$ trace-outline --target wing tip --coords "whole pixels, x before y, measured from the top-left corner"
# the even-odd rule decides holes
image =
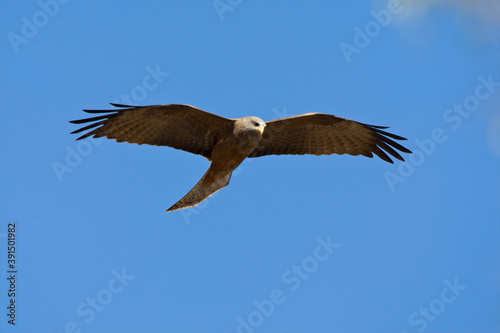
[[[406,141],[407,138],[391,133],[382,130],[380,130],[390,128],[388,127],[368,125],[374,129],[377,135],[379,143],[376,144],[378,149],[383,152],[386,158],[384,158],[379,154],[375,150],[375,154],[385,161],[394,164],[390,157],[385,154],[385,152],[389,153],[392,157],[405,163],[405,159],[398,153],[401,152],[410,154],[414,153],[412,151],[391,139],[398,140]],[[393,150],[397,149],[398,151]]]
[[[115,107],[122,108],[135,108],[140,106],[135,106],[123,104],[117,103],[108,103],[111,105]]]

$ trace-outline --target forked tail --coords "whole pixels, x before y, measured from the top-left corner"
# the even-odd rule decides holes
[[[220,171],[213,169],[213,163],[205,174],[200,180],[184,197],[166,211],[168,212],[180,209],[194,206],[199,204],[214,193],[228,185],[231,177],[232,171]]]

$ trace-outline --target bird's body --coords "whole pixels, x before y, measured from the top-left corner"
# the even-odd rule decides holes
[[[248,157],[257,157],[274,154],[301,154],[327,155],[335,153],[340,154],[363,155],[371,158],[375,154],[387,162],[393,162],[383,150],[399,160],[405,161],[394,148],[407,153],[412,152],[390,139],[407,140],[396,135],[382,131],[385,127],[369,125],[327,114],[312,113],[298,116],[274,120],[267,123],[257,117],[246,117],[238,119],[229,119],[212,114],[188,105],[173,104],[140,107],[112,104],[123,109],[111,110],[83,110],[89,113],[104,113],[105,115],[79,120],[70,121],[75,124],[94,122],[71,133],[76,133],[93,129],[76,140],[91,136],[95,138],[104,136],[119,142],[168,146],[204,156],[212,162],[210,168],[190,192],[166,211],[171,211],[199,204],[209,196],[228,185],[233,171]]]
[[[262,131],[265,125],[263,121],[256,117],[247,117],[240,121],[234,121],[233,130],[225,134],[214,146],[211,155],[212,162],[210,168],[202,178],[189,193],[167,211],[171,211],[199,204],[209,196],[228,185],[233,171],[241,164],[260,142],[262,135]],[[250,126],[253,124],[260,124],[257,126]]]

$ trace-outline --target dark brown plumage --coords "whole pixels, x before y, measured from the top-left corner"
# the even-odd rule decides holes
[[[389,163],[393,163],[388,154],[397,159],[405,161],[396,150],[407,153],[411,151],[394,141],[407,139],[384,131],[387,127],[369,125],[327,114],[312,113],[270,121],[266,123],[257,117],[246,117],[238,119],[230,119],[206,112],[192,106],[176,104],[138,107],[118,104],[111,104],[121,109],[111,110],[84,110],[85,112],[102,115],[70,122],[75,124],[92,123],[73,132],[78,133],[90,130],[76,140],[92,136],[96,138],[105,136],[118,142],[167,146],[201,155],[212,161],[210,168],[194,188],[176,204],[166,211],[170,211],[197,205],[218,190],[228,185],[232,172],[245,158],[269,155],[296,154],[300,155],[307,154],[321,155],[340,154],[360,155],[371,157],[375,154]]]
[[[261,142],[248,157],[258,157],[268,155],[294,154],[301,155],[307,154],[320,155],[342,154],[361,155],[368,157],[373,157],[373,153],[389,163],[393,163],[391,159],[383,150],[399,160],[405,161],[392,147],[406,153],[412,152],[390,139],[405,140],[405,138],[383,131],[386,127],[369,125],[327,114],[311,113],[302,115],[270,121],[266,123],[266,127]]]

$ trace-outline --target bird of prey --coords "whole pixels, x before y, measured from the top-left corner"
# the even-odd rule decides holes
[[[399,160],[405,161],[395,149],[405,153],[412,152],[393,140],[407,140],[402,137],[383,131],[386,127],[370,125],[328,114],[310,113],[266,122],[255,116],[231,119],[210,113],[189,105],[177,104],[142,106],[133,106],[110,103],[120,109],[108,110],[83,110],[91,114],[103,114],[91,118],[69,121],[75,124],[91,123],[85,127],[75,130],[72,134],[90,130],[77,139],[105,137],[121,142],[162,146],[167,146],[203,156],[212,162],[209,169],[197,184],[180,200],[166,211],[172,211],[197,205],[216,192],[228,185],[233,171],[248,157],[253,158],[268,155],[296,154],[301,155],[307,154],[322,155],[340,154],[361,155],[372,158],[373,154],[390,163],[394,163],[387,154]]]

